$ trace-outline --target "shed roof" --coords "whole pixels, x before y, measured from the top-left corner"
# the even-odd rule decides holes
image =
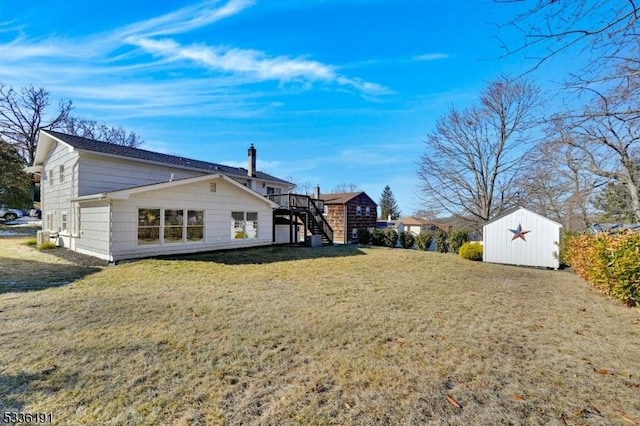
[[[101,154],[172,166],[211,173],[222,173],[229,176],[248,178],[248,173],[246,169],[182,157],[136,148],[91,139],[49,130],[40,130],[44,133],[76,149]],[[256,171],[256,178],[285,184],[291,184],[289,182],[260,171]]]
[[[512,214],[520,210],[523,210],[534,215],[539,217],[556,225],[560,227],[563,226],[559,223],[539,214],[521,206],[517,206],[513,208],[506,211],[499,215],[484,223],[484,227],[496,221]]]

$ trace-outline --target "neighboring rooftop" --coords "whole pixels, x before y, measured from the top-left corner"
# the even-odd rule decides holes
[[[246,169],[170,155],[157,152],[110,143],[48,130],[44,132],[77,149],[121,157],[141,160],[196,170],[211,173],[222,173],[229,176],[242,177],[247,177],[248,173]],[[289,182],[260,171],[256,171],[256,178],[259,179],[289,184]]]
[[[361,192],[337,193],[320,194],[319,198],[325,201],[325,204],[345,204],[354,198],[365,192],[359,191]]]

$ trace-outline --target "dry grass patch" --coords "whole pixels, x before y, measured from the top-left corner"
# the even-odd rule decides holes
[[[0,294],[0,389],[0,409],[53,412],[59,424],[492,424],[501,423],[564,424],[614,424],[640,420],[640,313],[599,295],[571,273],[473,263],[452,255],[379,248],[334,247],[317,249],[276,248],[204,255],[183,260],[145,260],[105,268],[65,286],[30,292]],[[15,258],[19,240],[0,240],[1,261]],[[53,261],[50,256],[22,246],[39,267]]]

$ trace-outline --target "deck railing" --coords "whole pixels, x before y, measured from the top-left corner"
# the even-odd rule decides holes
[[[323,215],[324,205],[324,200],[314,199],[307,195],[295,194],[268,194],[266,197],[280,206],[281,208],[294,211],[296,210],[309,212],[311,219],[315,222],[316,226],[320,230],[330,243],[333,243],[333,230]]]

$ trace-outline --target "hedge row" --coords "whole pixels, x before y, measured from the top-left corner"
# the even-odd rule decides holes
[[[640,306],[640,233],[630,233],[586,235],[568,236],[563,244],[567,249],[564,257],[567,263],[579,275],[606,294],[621,300],[629,306]]]

